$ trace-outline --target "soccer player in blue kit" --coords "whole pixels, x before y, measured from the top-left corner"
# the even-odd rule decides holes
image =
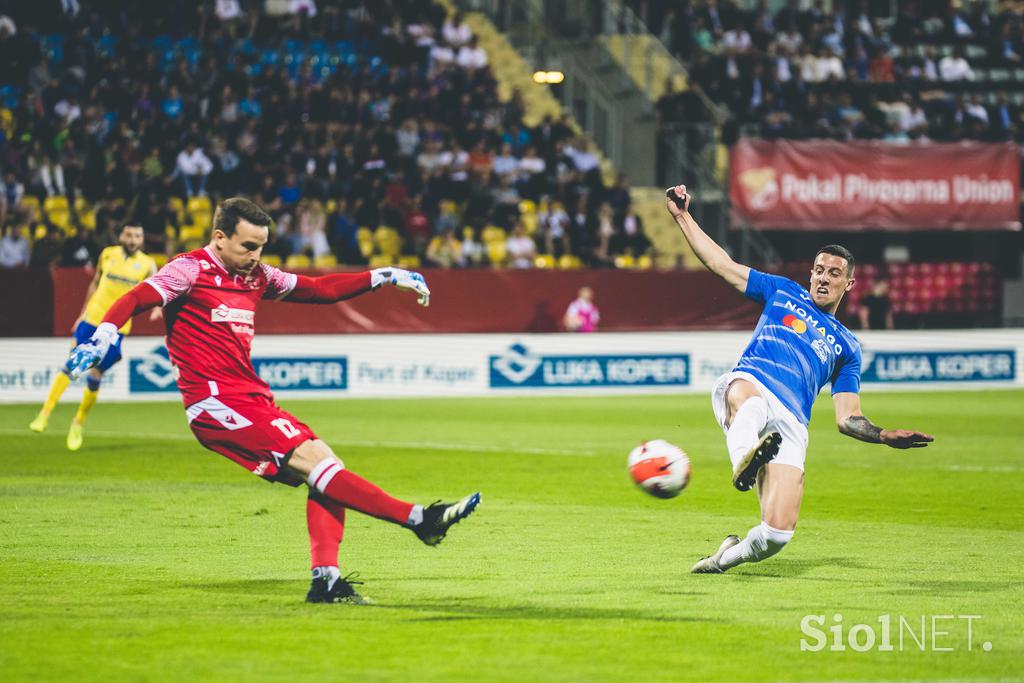
[[[803,495],[804,463],[808,441],[807,426],[815,398],[825,384],[830,382],[838,431],[867,443],[880,443],[899,449],[924,447],[934,438],[918,431],[880,428],[862,414],[860,398],[861,349],[857,340],[834,316],[842,298],[854,286],[854,256],[840,245],[824,246],[814,257],[808,290],[787,278],[764,273],[737,263],[703,232],[688,211],[691,198],[682,184],[667,190],[666,205],[693,250],[708,269],[764,307],[754,334],[733,370],[719,379],[711,395],[716,417],[726,436],[726,443],[733,469],[733,485],[742,492],[757,487],[761,510],[761,523],[749,530],[745,539],[730,534],[714,554],[694,564],[692,573],[721,573],[744,562],[757,562],[777,554],[793,537]]]

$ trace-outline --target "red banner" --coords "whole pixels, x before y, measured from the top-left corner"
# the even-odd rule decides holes
[[[1011,143],[924,143],[896,144],[870,141],[848,142],[824,141],[774,141],[741,139],[732,149],[730,196],[736,221],[760,229],[875,229],[898,230],[954,229],[1020,229],[1020,164],[1017,147]]]
[[[553,332],[562,330],[565,310],[581,286],[591,286],[601,313],[600,331],[636,331],[749,329],[756,321],[760,308],[708,271],[617,271],[487,270],[423,270],[432,292],[430,308],[418,307],[413,296],[390,288],[333,305],[309,305],[264,301],[257,313],[257,328],[261,334],[370,333],[466,333]],[[82,268],[54,268],[52,293],[53,335],[66,336],[79,312],[92,272]],[[148,313],[134,318],[133,335],[163,335],[163,321],[150,322]],[[0,305],[0,321],[5,307]]]

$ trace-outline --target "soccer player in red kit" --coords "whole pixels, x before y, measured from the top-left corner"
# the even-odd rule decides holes
[[[436,503],[426,507],[396,499],[372,483],[352,473],[310,427],[276,405],[269,387],[255,372],[250,359],[257,304],[262,298],[301,303],[330,303],[348,299],[389,284],[417,293],[421,305],[429,304],[429,290],[420,274],[395,268],[311,277],[284,272],[260,262],[261,252],[268,239],[271,217],[254,203],[241,197],[225,200],[216,210],[210,244],[174,258],[155,274],[114,302],[90,340],[74,348],[68,364],[75,378],[97,363],[117,337],[117,330],[134,315],[157,306],[165,308],[166,340],[191,430],[203,446],[223,455],[268,481],[308,486],[307,517],[313,574],[312,584],[306,599],[310,602],[367,602],[338,571],[338,555],[347,507],[411,529],[426,545],[438,545],[452,525],[469,516],[481,501],[477,492],[451,504]]]

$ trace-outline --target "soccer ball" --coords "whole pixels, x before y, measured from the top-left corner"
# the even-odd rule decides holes
[[[676,446],[664,440],[657,439],[645,442],[633,449],[628,458],[628,466],[630,474],[635,483],[652,496],[665,499],[673,498],[683,491],[688,483],[691,471],[691,465],[686,453]]]

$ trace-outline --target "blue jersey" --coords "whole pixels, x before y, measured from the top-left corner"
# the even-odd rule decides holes
[[[810,421],[811,408],[818,393],[826,383],[831,382],[833,394],[841,392],[858,393],[860,388],[861,348],[857,340],[833,315],[823,312],[814,304],[808,291],[790,279],[764,273],[751,269],[745,292],[747,297],[765,306],[752,338],[734,370],[750,373],[769,389],[804,425]]]

